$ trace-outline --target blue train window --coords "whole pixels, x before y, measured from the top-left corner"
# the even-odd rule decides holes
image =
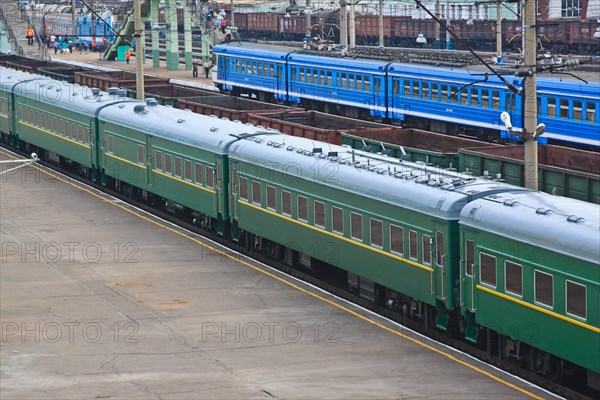
[[[291,71],[291,79],[292,81],[296,81],[297,77],[297,68],[292,68]]]
[[[358,75],[356,77],[356,89],[362,91],[363,89],[363,77]]]
[[[426,82],[423,82],[422,85],[422,98],[425,100],[429,100],[429,94],[430,84]]]
[[[548,98],[547,101],[547,115],[550,117],[556,117],[556,107],[557,109],[556,103],[556,99],[554,98]]]
[[[475,90],[470,90],[470,94],[471,106],[476,107],[478,107],[480,103],[479,100],[479,91]]]
[[[482,90],[481,93],[481,104],[482,108],[489,108],[490,104],[489,97],[489,91],[487,90]]]
[[[495,91],[497,90],[493,91],[492,92],[492,108],[495,109],[499,110],[500,108],[500,95],[499,91]]]
[[[458,97],[459,95],[457,86],[451,85],[450,87],[449,85],[450,92],[449,96],[451,104],[457,104],[458,102]]]
[[[403,96],[408,97],[412,96],[411,95],[411,83],[412,82],[404,80],[402,85],[403,89]]]
[[[573,119],[577,121],[582,121],[582,102],[577,100],[574,100],[572,105]]]
[[[400,255],[404,254],[404,228],[394,225],[390,225],[390,247],[391,251]]]
[[[364,87],[365,91],[371,91],[371,83],[370,79],[372,79],[368,76],[365,76],[364,79]]]
[[[541,271],[535,270],[534,273],[534,298],[536,303],[538,303],[553,307],[553,276],[549,274],[545,273]]]
[[[596,120],[596,108],[594,103],[590,102],[586,103],[586,121],[589,122],[595,122]]]
[[[394,78],[392,81],[392,94],[400,94],[400,82],[398,79]]]
[[[440,99],[440,89],[438,84],[432,84],[431,87],[431,92],[432,94],[431,99],[434,101],[439,101]]]
[[[240,199],[248,201],[248,179],[243,177],[240,177],[239,184],[239,195]]]
[[[379,77],[374,77],[374,92],[379,93],[381,92],[382,87],[381,82],[381,78]]]
[[[480,253],[480,281],[491,286],[495,288],[497,283],[496,276],[496,257],[484,253]]]
[[[291,216],[292,212],[291,199],[291,193],[287,191],[282,190],[281,194],[282,206],[282,213]]]
[[[523,284],[522,269],[522,265],[508,261],[505,261],[505,291],[519,296],[523,296]]]
[[[325,83],[329,86],[332,86],[333,80],[332,73],[331,71],[327,71],[326,74],[327,82]]]
[[[567,119],[569,118],[569,100],[563,99],[561,99],[560,102],[560,118]]]
[[[586,286],[567,280],[566,283],[566,307],[567,313],[584,319],[586,318]]]

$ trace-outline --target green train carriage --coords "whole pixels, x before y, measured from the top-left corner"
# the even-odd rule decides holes
[[[347,272],[349,286],[358,290],[364,297],[380,302],[390,302],[409,313],[423,317],[428,307],[436,325],[445,330],[458,302],[458,219],[461,208],[468,202],[480,196],[514,188],[501,183],[480,179],[379,155],[352,150],[346,147],[327,145],[323,148],[314,149],[315,141],[279,134],[236,142],[231,147],[229,154],[234,185],[231,195],[232,219],[249,237],[249,241],[266,252],[283,258],[289,263],[298,263],[317,268],[319,263],[332,265]]]
[[[498,355],[530,366],[534,372],[544,374],[556,379],[586,379],[581,367],[587,370],[588,385],[600,380],[600,206],[593,204],[537,192],[508,193],[472,201],[463,209],[460,220],[461,242],[461,305],[467,324],[467,339],[477,341],[480,332],[488,329],[497,333]]]

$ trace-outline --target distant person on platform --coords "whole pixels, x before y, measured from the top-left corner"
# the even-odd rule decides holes
[[[131,51],[129,50],[127,50],[125,54],[125,58],[128,65],[131,57]]]
[[[198,64],[197,60],[194,60],[192,64],[192,68],[193,78],[198,78],[198,72],[199,62]]]
[[[56,55],[58,50],[59,50],[60,46],[58,42],[56,41],[55,40],[52,44],[52,47],[54,51],[55,56]]]
[[[205,76],[208,80],[209,77],[209,73],[213,65],[211,61],[207,59],[204,63],[203,66],[204,66]]]
[[[92,48],[92,52],[96,52],[97,50],[97,43],[95,38],[92,38],[91,47]]]
[[[28,41],[28,45],[33,45],[34,33],[33,27],[31,26],[29,26],[26,31],[26,37]]]

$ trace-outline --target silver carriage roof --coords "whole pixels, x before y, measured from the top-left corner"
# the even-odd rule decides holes
[[[458,220],[461,208],[472,199],[501,191],[519,190],[518,187],[499,182],[474,177],[417,163],[403,161],[390,157],[351,149],[345,146],[339,146],[281,134],[264,137],[254,137],[234,143],[230,149],[230,159],[263,166],[286,174],[290,174],[328,186],[376,200],[404,207],[443,219]],[[320,148],[321,152],[315,152],[313,148]]]
[[[267,134],[279,131],[257,127],[237,121],[194,113],[188,110],[184,110],[162,105],[155,105],[154,99],[147,99],[145,103],[140,101],[117,104],[104,108],[99,114],[99,119],[105,121],[137,130],[146,134],[197,147],[220,154],[227,154],[229,144],[237,140],[239,136],[258,134]]]
[[[555,196],[546,193],[530,191],[532,192],[507,192],[479,199],[467,205],[461,213],[460,223],[464,225],[522,242],[551,251],[567,255],[596,264],[600,264],[600,205],[563,197]],[[508,225],[505,221],[512,221]]]
[[[95,116],[97,110],[112,103],[132,100],[125,97],[126,91],[119,92],[116,88],[107,92],[85,86],[52,79],[41,75],[24,72],[8,68],[0,68],[0,83],[4,89],[10,91],[14,90],[18,95],[51,105],[86,115],[91,117]]]

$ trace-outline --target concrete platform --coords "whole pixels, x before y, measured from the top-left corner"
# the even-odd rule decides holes
[[[143,399],[251,399],[275,398],[380,399],[387,398],[498,399],[551,398],[549,394],[413,334],[400,327],[302,284],[284,277],[252,261],[219,249],[195,236],[143,214],[122,203],[90,190],[29,168],[0,176],[1,291],[0,396],[3,400],[44,398],[67,399],[96,398]],[[6,153],[0,149],[0,159],[6,159]]]

